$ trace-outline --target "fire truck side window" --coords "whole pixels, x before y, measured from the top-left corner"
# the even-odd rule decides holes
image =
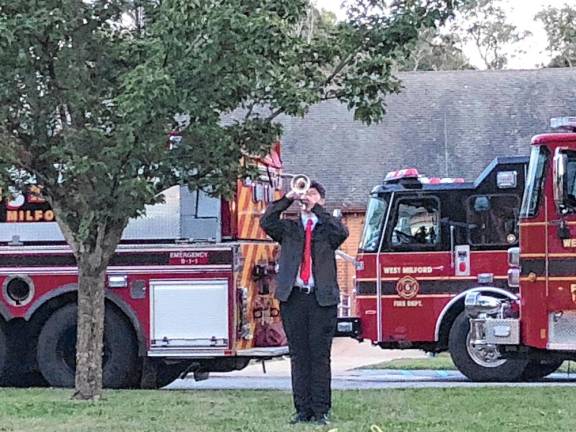
[[[523,217],[532,217],[536,215],[538,210],[540,199],[547,161],[549,157],[549,150],[545,147],[533,147],[532,150],[529,167],[526,180],[526,186],[524,194],[521,212]]]
[[[386,216],[388,205],[387,200],[381,197],[372,197],[369,201],[363,235],[360,245],[360,250],[367,252],[376,252],[379,246],[380,236],[382,229],[383,222]]]
[[[407,199],[399,201],[394,227],[391,234],[391,245],[396,248],[425,249],[435,248],[440,242],[440,213],[438,200],[428,198],[426,199]]]
[[[576,204],[576,152],[572,151],[565,151],[567,156],[566,183],[566,195],[568,200],[568,204],[573,208]]]
[[[507,194],[505,195],[480,195],[472,196],[468,199],[467,208],[467,220],[469,228],[469,241],[471,245],[481,246],[486,245],[497,245],[510,246],[517,243],[518,237],[518,228],[517,228],[520,199],[517,195]]]

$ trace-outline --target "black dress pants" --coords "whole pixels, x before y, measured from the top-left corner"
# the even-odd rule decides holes
[[[306,294],[294,288],[288,300],[280,305],[284,328],[287,336],[291,360],[291,373],[294,404],[297,412],[302,414],[319,416],[328,413],[331,407],[331,369],[330,360],[332,340],[337,326],[337,306],[322,307],[318,305],[314,293]]]

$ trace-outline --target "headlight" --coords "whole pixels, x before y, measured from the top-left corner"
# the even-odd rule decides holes
[[[471,292],[466,295],[465,300],[465,309],[469,317],[475,318],[482,314],[492,315],[496,314],[500,311],[502,304],[500,300],[490,296],[486,296],[479,292]]]

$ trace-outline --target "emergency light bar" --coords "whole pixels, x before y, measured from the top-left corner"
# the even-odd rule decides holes
[[[550,123],[550,127],[553,129],[563,129],[571,131],[576,133],[576,117],[557,117],[555,118],[551,118]]]
[[[463,182],[465,182],[464,178],[444,178],[434,177],[430,178],[426,177],[421,177],[423,178],[420,178],[421,183],[434,185],[439,184],[465,183]]]
[[[422,175],[420,175],[419,171],[415,168],[406,168],[408,169],[403,169],[389,172],[386,176],[384,182],[398,182],[402,180],[415,180],[422,184],[441,184],[464,183],[464,178],[446,178],[434,177],[430,178]]]
[[[407,169],[403,169],[389,172],[386,176],[384,181],[389,182],[398,181],[404,179],[417,179],[421,176],[416,168],[409,168]]]

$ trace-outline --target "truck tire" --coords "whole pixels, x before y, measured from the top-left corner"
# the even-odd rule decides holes
[[[77,304],[68,304],[54,312],[43,326],[38,339],[37,359],[39,368],[45,378],[52,387],[74,387],[75,383],[77,316]],[[108,388],[129,388],[137,385],[139,376],[137,345],[133,329],[127,320],[115,309],[106,307],[105,316],[104,339],[103,374],[103,387]]]
[[[459,371],[472,381],[484,382],[489,381],[518,381],[521,377],[529,360],[505,359],[499,358],[497,350],[492,346],[479,348],[474,346],[470,343],[470,326],[468,317],[465,312],[461,312],[455,320],[450,331],[449,338],[449,351],[453,361]]]
[[[0,385],[6,385],[7,379],[7,339],[5,331],[5,323],[0,318]]]
[[[528,381],[534,380],[538,380],[547,376],[553,373],[559,369],[563,362],[562,360],[530,360],[527,365],[522,375],[521,379]]]
[[[35,387],[47,387],[48,384],[36,366],[36,357],[37,337],[21,327],[16,327],[12,326],[9,333],[5,334],[6,342],[4,345],[5,353],[3,370],[5,375],[3,382],[6,386],[22,388]]]

